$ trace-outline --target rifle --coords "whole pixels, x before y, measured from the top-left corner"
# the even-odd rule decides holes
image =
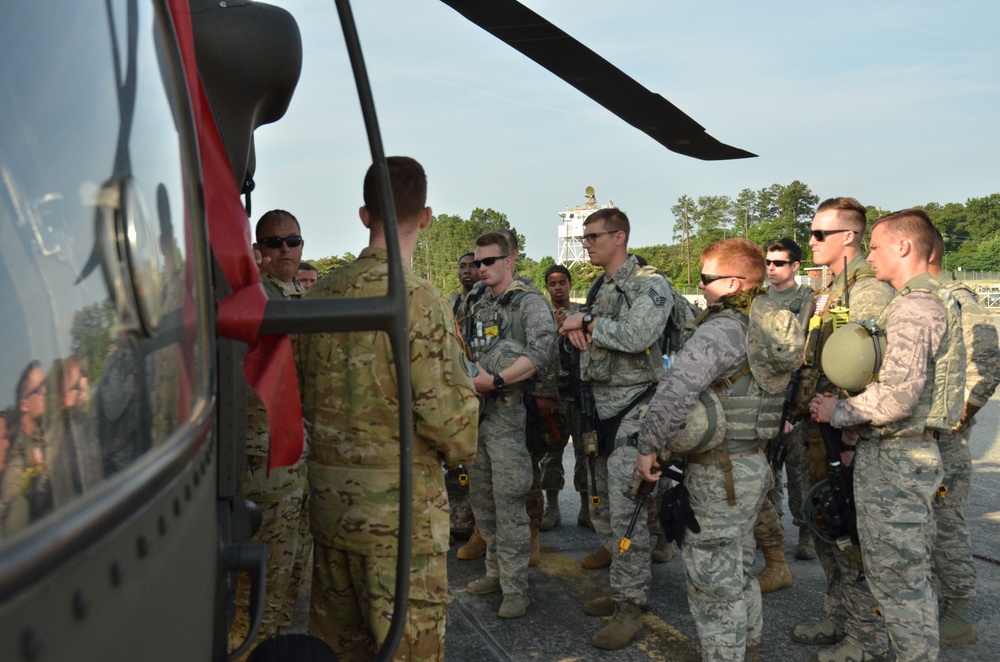
[[[801,369],[793,372],[785,389],[784,399],[778,431],[768,442],[766,448],[766,456],[775,474],[780,474],[788,452],[788,444],[784,430],[789,419],[793,401],[801,379]]]
[[[598,439],[595,423],[597,419],[596,406],[590,386],[583,383],[580,372],[579,351],[571,345],[567,348],[568,340],[562,339],[563,345],[560,349],[561,360],[569,373],[570,386],[582,415],[580,423],[582,452],[587,459],[590,476],[590,500],[594,508],[598,508],[601,502],[600,497],[597,493],[595,465],[598,454]],[[574,444],[578,442],[574,438]]]
[[[825,533],[834,539],[839,546],[846,547],[848,537],[855,545],[859,544],[856,515],[856,508],[853,492],[853,469],[843,465],[840,458],[841,446],[841,432],[828,424],[820,423],[818,427],[828,456],[827,482],[832,498],[830,503],[825,506],[823,516]]]
[[[619,552],[624,553],[630,548],[632,535],[639,516],[646,502],[652,495],[658,483],[645,480],[636,468],[625,492],[625,496],[637,502],[626,531],[618,545]],[[664,466],[661,474],[678,482],[683,482],[683,472],[669,466]]]

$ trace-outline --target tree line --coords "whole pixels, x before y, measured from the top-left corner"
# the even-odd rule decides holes
[[[820,200],[805,183],[796,180],[786,185],[776,184],[757,190],[745,188],[735,196],[721,195],[692,197],[683,194],[671,208],[673,219],[672,243],[629,248],[667,275],[678,288],[695,287],[698,281],[700,252],[712,242],[731,237],[743,237],[761,245],[787,236],[803,247],[803,268],[813,265],[808,243],[811,219]],[[438,215],[421,234],[411,265],[415,272],[449,295],[460,290],[456,272],[459,256],[474,249],[476,237],[491,230],[507,227],[516,233],[522,248],[515,266],[519,273],[528,275],[543,289],[545,271],[555,263],[555,258],[547,256],[538,261],[526,257],[524,236],[508,223],[507,215],[495,210],[476,208],[467,218],[448,214]],[[945,238],[946,250],[944,265],[947,270],[987,271],[1000,269],[1000,192],[983,197],[969,199],[964,203],[929,203],[916,206],[925,210]],[[600,270],[586,262],[570,267],[575,291],[585,290]],[[333,256],[312,261],[321,276],[356,258],[346,252],[342,257]],[[874,220],[894,210],[868,205],[869,228]],[[633,219],[637,222],[655,222],[660,219]],[[863,240],[866,251],[871,229]]]

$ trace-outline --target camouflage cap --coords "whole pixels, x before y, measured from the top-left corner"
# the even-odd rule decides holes
[[[804,351],[805,331],[796,315],[790,311],[782,309],[771,297],[759,296],[753,300],[750,311],[747,335],[747,357],[753,377],[763,390],[770,394],[782,393],[787,385],[791,374],[801,366]]]
[[[859,393],[870,383],[876,380],[886,349],[886,335],[876,329],[874,334],[869,326],[854,322],[850,322],[842,326],[830,335],[823,347],[821,357],[822,371],[833,384],[852,393]]]
[[[525,346],[516,340],[507,338],[497,341],[488,351],[483,353],[480,357],[480,362],[489,373],[495,375],[512,364],[520,356],[524,353]]]
[[[720,446],[725,437],[726,421],[721,401],[713,389],[708,389],[700,394],[698,399],[688,412],[686,418],[672,438],[666,441],[664,449],[675,454],[684,454],[708,451]]]

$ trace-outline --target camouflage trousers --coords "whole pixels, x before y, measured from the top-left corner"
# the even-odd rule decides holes
[[[571,438],[574,440],[581,439],[582,433],[580,424],[582,415],[578,407],[572,399],[559,398],[556,406],[564,415],[564,419],[569,422],[569,428],[563,431],[562,438],[557,446],[546,451],[541,461],[541,489],[546,491],[551,490],[562,490],[565,485],[565,472],[563,464],[563,458],[564,452]],[[582,493],[588,493],[588,479],[586,459],[583,455],[582,448],[582,443],[574,443],[573,448],[575,459],[573,482],[576,491]]]
[[[788,440],[788,449],[785,462],[786,483],[789,509],[793,519],[793,526],[798,527],[804,526],[803,509],[805,496],[811,486],[808,476],[808,459],[806,435],[806,424],[800,423],[793,428]]]
[[[462,471],[468,479],[468,468],[445,470],[445,483],[448,496],[450,511],[450,531],[453,536],[467,539],[471,534],[475,523],[469,498],[469,488],[468,483],[462,486],[460,478]]]
[[[521,404],[507,405],[491,400],[479,425],[479,439],[476,459],[470,470],[470,500],[479,529],[487,544],[486,567],[488,576],[499,576],[503,594],[522,594],[528,591],[528,563],[530,551],[529,520],[525,505],[525,497],[532,484],[532,461],[525,444],[525,409]]]
[[[936,531],[932,555],[940,598],[949,599],[970,599],[975,596],[976,573],[970,543],[969,528],[964,515],[964,506],[971,490],[972,464],[969,442],[971,429],[967,428],[960,433],[943,436],[938,443],[944,474],[942,482],[947,488],[946,496],[938,495],[933,499],[933,515]]]
[[[329,547],[316,541],[309,623],[309,634],[324,640],[336,653],[342,662],[369,662],[387,635],[393,613],[397,557],[356,554]],[[444,660],[444,642],[448,601],[446,554],[413,555],[410,566],[409,599],[402,639],[392,658],[399,661],[426,662]]]
[[[267,456],[247,455],[247,465],[241,483],[245,497],[257,503],[262,513],[262,524],[250,541],[265,545],[268,553],[266,573],[266,590],[263,619],[254,645],[279,634],[279,629],[291,625],[292,611],[303,581],[312,545],[306,501],[306,465],[303,459],[291,467],[274,469],[267,479]],[[249,630],[249,605],[250,579],[246,574],[240,576],[235,599],[235,615],[229,637],[231,651],[244,641]]]
[[[701,533],[687,532],[682,550],[688,589],[689,608],[696,624],[705,662],[742,661],[747,645],[759,644],[762,636],[763,620],[760,589],[752,570],[756,559],[753,525],[764,501],[771,478],[770,468],[762,452],[732,460],[732,477],[737,503],[732,507],[727,500],[725,473],[717,464],[689,464],[684,482],[690,494],[690,503],[701,528]]]
[[[880,607],[896,658],[900,662],[936,659],[939,648],[937,602],[931,578],[931,546],[934,533],[931,502],[942,477],[941,461],[936,442],[931,439],[907,438],[860,442],[857,447],[854,478],[859,534],[865,570],[870,588]]]
[[[782,546],[785,540],[785,532],[779,512],[770,498],[766,498],[755,520],[753,532],[756,545],[761,548],[768,547]],[[773,477],[773,473],[769,468],[769,475]]]
[[[612,598],[618,602],[630,600],[638,604],[646,604],[651,580],[650,549],[650,539],[647,519],[640,516],[630,537],[631,545],[624,554],[619,551],[619,542],[625,535],[636,508],[636,502],[626,496],[626,490],[635,470],[637,449],[627,443],[628,438],[638,432],[645,407],[640,406],[635,408],[622,419],[616,438],[616,447],[608,458],[597,458],[595,471],[597,494],[600,498],[600,506],[596,508],[591,504],[591,518],[602,545],[611,552],[612,560],[609,579]]]

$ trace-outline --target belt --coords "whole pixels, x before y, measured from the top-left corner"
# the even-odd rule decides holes
[[[686,457],[686,461],[691,464],[714,465],[721,465],[723,461],[723,450],[720,448],[699,453],[689,454]],[[755,448],[739,452],[729,452],[729,458],[731,459],[750,456],[760,452],[759,446]]]
[[[521,404],[523,401],[523,395],[520,393],[506,393],[490,397],[496,407],[508,407]]]
[[[937,430],[925,429],[923,433],[916,435],[894,436],[879,436],[879,441],[893,442],[924,441],[939,441],[943,434]]]

